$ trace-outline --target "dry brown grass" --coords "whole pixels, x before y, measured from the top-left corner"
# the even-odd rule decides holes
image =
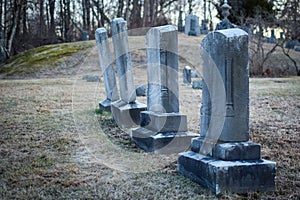
[[[263,193],[233,194],[228,193],[217,197],[206,189],[177,174],[177,155],[157,155],[145,153],[136,147],[130,140],[127,130],[120,130],[111,120],[111,116],[106,113],[100,113],[97,109],[99,100],[103,100],[105,96],[103,83],[92,83],[81,80],[83,74],[96,74],[101,75],[96,49],[93,48],[81,65],[75,67],[76,74],[54,79],[0,80],[0,110],[2,115],[0,119],[0,199],[161,199],[300,199],[300,193],[300,154],[299,150],[300,138],[299,134],[300,96],[300,78],[272,79],[250,79],[250,124],[251,140],[260,143],[262,147],[262,157],[277,162],[276,192]],[[180,111],[188,115],[189,129],[193,131],[199,131],[199,110],[201,99],[201,91],[192,89],[182,84],[182,68],[188,60],[196,59],[195,51],[200,42],[201,37],[189,37],[181,35],[179,41],[180,49],[185,49],[181,54],[185,59],[180,60]],[[145,84],[147,80],[145,70],[144,38],[135,36],[130,38],[135,40],[129,44],[136,44],[135,51],[132,56],[136,84]],[[145,97],[140,97],[139,101],[146,102]]]

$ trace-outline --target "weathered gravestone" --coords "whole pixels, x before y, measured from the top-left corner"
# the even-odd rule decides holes
[[[201,44],[201,57],[203,69],[203,78],[204,82],[202,92],[202,101],[200,121],[200,137],[192,140],[192,151],[179,154],[178,165],[179,174],[186,176],[208,188],[217,194],[228,191],[233,192],[243,193],[251,191],[271,191],[275,190],[275,162],[261,159],[260,152],[260,145],[249,141],[249,82],[248,53],[248,35],[245,31],[235,28],[233,29],[220,30],[208,34],[203,40]]]
[[[221,6],[223,19],[220,23],[217,24],[216,29],[217,30],[221,30],[225,29],[234,28],[234,25],[228,20],[228,16],[230,15],[229,9],[230,11],[231,8],[232,7],[227,4],[227,0],[224,0],[224,4]]]
[[[95,32],[95,37],[98,50],[98,53],[103,76],[106,94],[106,99],[100,102],[99,101],[99,106],[100,110],[106,111],[109,112],[111,111],[111,102],[119,100],[119,96],[117,87],[116,82],[115,74],[113,65],[113,61],[112,56],[110,50],[107,32],[105,28],[98,28]]]
[[[183,83],[186,84],[191,84],[191,67],[189,66],[185,66],[183,70]]]
[[[208,20],[206,19],[202,20],[201,21],[201,31],[200,29],[202,35],[203,34],[208,34],[209,30],[208,32],[208,27],[207,23],[208,25]]]
[[[273,43],[274,45],[276,42],[275,31],[273,28],[271,31],[271,37],[267,39],[268,44],[269,43]]]
[[[152,28],[147,32],[147,64],[148,84],[147,107],[147,111],[141,112],[141,119],[140,128],[132,129],[132,140],[141,148],[148,152],[163,153],[176,153],[181,152],[189,148],[191,139],[200,135],[187,131],[187,116],[179,113],[179,95],[178,72],[178,34],[176,27],[169,25]]]
[[[82,31],[82,39],[83,41],[87,41],[89,39],[88,32],[86,31]]]
[[[146,110],[146,105],[141,103],[136,100],[136,91],[133,78],[133,74],[131,60],[128,43],[127,22],[122,18],[117,18],[112,21],[111,27],[113,43],[116,62],[117,71],[119,83],[120,93],[121,99],[118,101],[112,103],[111,108],[113,117],[116,122],[120,127],[125,128],[129,128],[133,126],[138,125],[140,120],[140,111]]]
[[[283,40],[284,38],[284,32],[280,32],[280,40]]]
[[[190,14],[185,18],[185,31],[184,31],[186,35],[189,35],[196,36],[200,35],[199,18],[196,15]]]

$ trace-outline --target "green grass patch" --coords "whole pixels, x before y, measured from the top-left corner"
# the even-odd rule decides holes
[[[94,41],[87,41],[83,42],[67,43],[59,44],[42,46],[37,48],[31,49],[14,56],[5,62],[0,68],[0,74],[6,74],[10,76],[17,74],[29,74],[45,68],[49,68],[58,66],[62,62],[62,58],[68,57],[81,51],[92,47],[95,45]]]

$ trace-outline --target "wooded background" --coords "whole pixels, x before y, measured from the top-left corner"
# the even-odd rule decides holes
[[[82,39],[82,32],[86,31],[90,39],[94,39],[94,31],[99,27],[104,27],[108,28],[112,19],[116,17],[123,17],[128,23],[128,29],[143,27],[148,27],[173,23],[176,25],[180,9],[185,15],[192,13],[198,15],[201,19],[205,18],[212,24],[213,11],[219,11],[218,17],[220,18],[220,6],[224,1],[210,0],[116,0],[7,0],[1,0],[0,8],[0,48],[2,56],[1,61],[28,49],[47,44],[77,41]],[[300,39],[300,0],[228,0],[228,4],[232,5],[231,15],[229,19],[234,23],[238,25],[252,26],[263,34],[263,31],[270,27],[280,27],[284,33],[286,39]],[[196,14],[194,8],[198,8],[196,12],[201,12]],[[206,11],[204,14],[204,7],[206,7]],[[212,29],[215,25],[211,24]]]

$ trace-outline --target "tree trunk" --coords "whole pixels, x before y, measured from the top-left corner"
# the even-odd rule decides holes
[[[86,13],[87,27],[88,34],[90,35],[91,22],[90,19],[90,0],[86,0]]]
[[[123,14],[124,2],[123,0],[119,0],[118,2],[118,6],[117,17],[122,17]]]
[[[55,37],[55,20],[54,16],[55,8],[55,0],[49,0],[49,5],[50,21],[50,26],[49,33],[50,37]]]
[[[22,18],[23,28],[23,35],[24,37],[27,36],[27,0],[24,0],[23,13],[22,12],[23,16]]]
[[[18,21],[21,9],[21,1],[23,0],[16,0],[14,1],[13,16],[12,25],[10,31],[8,32],[10,32],[8,36],[8,40],[7,51],[10,56],[11,54],[12,46],[13,42],[16,32],[19,21]]]
[[[40,0],[39,3],[40,8],[39,13],[39,22],[40,28],[39,26],[40,30],[39,31],[40,45],[42,45],[42,38],[44,34],[45,21],[44,20],[44,0]]]
[[[130,29],[137,28],[141,27],[143,24],[141,16],[141,7],[139,3],[139,0],[133,0],[133,6],[130,17]]]

